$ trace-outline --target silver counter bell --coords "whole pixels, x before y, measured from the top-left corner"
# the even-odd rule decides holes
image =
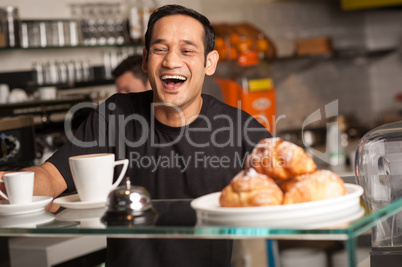
[[[153,208],[150,196],[148,192],[144,187],[138,186],[132,186],[128,176],[126,179],[126,185],[118,187],[109,194],[106,207],[107,209],[101,220],[106,226],[124,226],[147,225],[152,225],[156,222],[157,214]]]

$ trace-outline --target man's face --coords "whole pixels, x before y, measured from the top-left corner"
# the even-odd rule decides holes
[[[140,92],[148,90],[141,80],[133,75],[130,71],[128,71],[123,74],[117,78],[115,79],[115,83],[117,90],[119,93],[123,93]]]
[[[161,103],[172,104],[190,112],[198,112],[202,102],[200,97],[205,74],[212,75],[215,71],[218,59],[218,55],[216,51],[209,53],[205,64],[204,45],[204,29],[201,23],[191,17],[182,15],[170,15],[160,19],[155,23],[152,34],[149,51],[144,50],[143,57],[143,70],[148,73],[151,86],[154,91],[154,102]],[[148,54],[148,61],[145,60]]]

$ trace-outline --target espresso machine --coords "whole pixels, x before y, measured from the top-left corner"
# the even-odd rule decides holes
[[[33,117],[29,116],[20,116],[22,117],[2,118],[0,120],[0,170],[5,171],[11,171],[21,169],[21,168],[31,166],[35,158],[35,137]]]
[[[0,105],[0,171],[13,171],[34,165],[39,165],[45,161],[51,154],[64,144],[67,140],[64,129],[64,125],[66,118],[71,122],[71,130],[75,131],[93,109],[92,107],[85,106],[69,115],[69,111],[82,102],[91,103],[87,96],[78,97],[44,101],[36,101],[16,103]]]
[[[364,188],[363,200],[368,209],[374,212],[402,198],[402,121],[383,125],[374,129],[363,136],[358,145],[356,153],[356,158],[355,171],[357,183]],[[402,210],[385,220],[378,222],[372,230],[371,240],[370,267],[387,266],[402,266]]]

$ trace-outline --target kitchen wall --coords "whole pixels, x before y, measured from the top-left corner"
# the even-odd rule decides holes
[[[391,53],[380,56],[372,56],[340,57],[329,60],[310,59],[282,60],[276,61],[274,65],[274,76],[277,89],[277,109],[278,115],[286,115],[286,120],[280,120],[277,126],[278,130],[298,128],[302,125],[306,117],[318,109],[324,110],[325,105],[335,100],[339,100],[339,113],[355,118],[355,121],[372,127],[381,122],[384,112],[400,110],[402,105],[394,100],[394,95],[402,90],[402,59],[399,52],[402,34],[402,9],[377,10],[345,12],[340,10],[339,0],[320,0],[272,1],[256,0],[252,1],[244,0],[203,0],[203,10],[213,22],[227,22],[248,21],[258,26],[272,39],[276,46],[280,57],[290,57],[294,50],[295,39],[323,36],[331,37],[335,50],[342,51],[353,51],[355,55],[367,50],[373,51],[393,49]],[[321,124],[325,123],[324,119]]]
[[[289,57],[293,54],[295,39],[320,36],[328,36],[332,38],[335,50],[352,51],[361,56],[336,57],[329,59],[306,58],[302,59],[278,59],[273,66],[274,79],[277,91],[277,114],[287,116],[277,124],[279,130],[299,128],[307,116],[318,109],[324,110],[325,105],[335,100],[339,100],[339,113],[356,118],[357,122],[374,126],[381,119],[384,112],[399,110],[402,105],[394,100],[394,95],[402,90],[402,62],[398,50],[402,36],[402,11],[398,9],[344,12],[340,10],[339,0],[296,0],[292,1],[244,0],[158,0],[158,4],[175,3],[182,4],[200,11],[209,17],[212,23],[247,21],[257,26],[271,38],[276,46],[280,57]],[[1,72],[18,69],[29,69],[32,61],[44,57],[53,57],[58,58],[71,55],[89,57],[92,64],[102,64],[100,48],[93,49],[34,51],[0,51],[1,62],[0,67]],[[63,0],[39,0],[33,5],[31,0],[2,0],[1,5],[14,5],[19,7],[21,18],[61,18],[70,16],[68,7],[69,3],[79,1]],[[366,56],[360,53],[366,50],[376,51],[390,48],[394,51],[381,56]],[[102,0],[106,2],[120,2],[116,0]],[[320,123],[325,126],[325,119]]]

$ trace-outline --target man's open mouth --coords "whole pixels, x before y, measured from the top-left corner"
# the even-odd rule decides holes
[[[179,75],[163,75],[161,78],[162,82],[168,87],[173,89],[178,87],[186,81],[187,79],[186,77]]]

